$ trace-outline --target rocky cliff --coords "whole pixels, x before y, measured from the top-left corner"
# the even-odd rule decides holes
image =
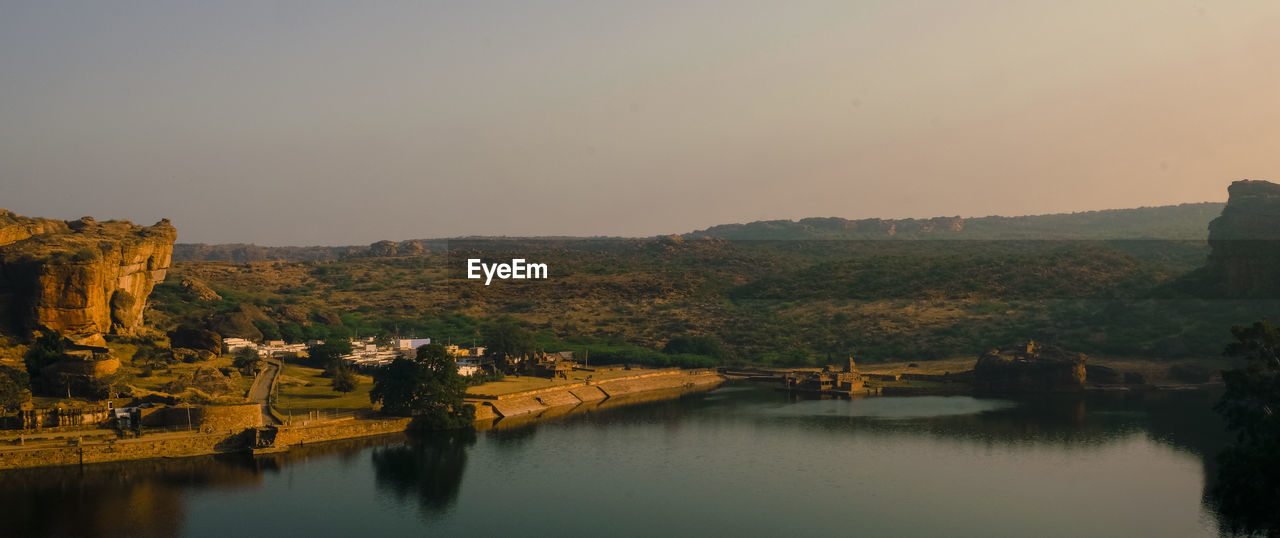
[[[1265,181],[1235,181],[1228,189],[1229,199],[1221,214],[1209,224],[1209,244],[1212,249],[1206,269],[1212,281],[1228,296],[1243,297],[1277,297],[1280,292],[1280,185]]]
[[[0,209],[0,305],[10,329],[39,329],[56,330],[73,337],[107,334],[133,334],[141,325],[145,302],[154,285],[163,279],[170,264],[176,231],[166,219],[152,226],[138,226],[126,221],[98,222],[89,217],[67,222],[22,217]]]
[[[974,369],[974,387],[977,392],[992,394],[1063,392],[1071,392],[1083,390],[1086,377],[1086,358],[1083,354],[1067,352],[1056,348],[1041,346],[1032,341],[1024,345],[1013,346],[1003,349],[993,349],[979,358]]]

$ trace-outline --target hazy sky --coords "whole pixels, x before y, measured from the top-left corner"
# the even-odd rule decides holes
[[[475,1],[443,2],[0,1],[0,207],[35,216],[174,220],[182,242],[256,242],[260,244],[362,244],[376,240],[480,234],[650,235],[760,219],[836,216],[851,218],[1044,213],[1225,199],[1227,183],[1237,178],[1280,179],[1280,3],[1271,0],[1074,2],[752,1]]]

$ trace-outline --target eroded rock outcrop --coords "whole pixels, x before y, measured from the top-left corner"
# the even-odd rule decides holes
[[[138,226],[126,221],[98,222],[89,217],[66,222],[27,218],[3,210],[0,214],[0,281],[0,308],[4,309],[12,328],[55,330],[67,335],[134,334],[141,326],[146,300],[155,284],[163,279],[170,264],[176,229],[165,219],[152,226]]]
[[[980,393],[1001,394],[1039,392],[1073,392],[1083,390],[1086,377],[1086,358],[1084,354],[1068,352],[1057,348],[1038,345],[1033,341],[1023,345],[1013,346],[1003,349],[994,349],[979,357],[974,369],[974,389]]]
[[[400,242],[396,242],[387,240],[383,240],[371,244],[368,249],[363,255],[370,257],[401,257],[420,256],[428,252],[420,240],[408,240]]]
[[[1235,181],[1228,189],[1229,199],[1220,216],[1209,224],[1209,243],[1212,249],[1206,270],[1212,282],[1220,287],[1220,292],[1233,297],[1280,297],[1280,185],[1265,181]]]
[[[269,321],[269,317],[259,308],[250,303],[240,303],[235,310],[215,317],[210,324],[210,329],[225,337],[234,337],[248,339],[254,341],[262,341],[264,336],[255,323],[261,321]]]
[[[173,394],[179,394],[192,389],[209,396],[219,396],[236,393],[240,391],[238,383],[241,377],[238,371],[230,370],[225,374],[219,370],[209,367],[199,367],[187,375],[182,375],[163,387],[164,391]]]
[[[182,279],[179,284],[184,289],[193,297],[202,301],[217,301],[223,297],[203,282],[193,278],[188,277]]]
[[[171,349],[183,349],[208,351],[214,357],[221,355],[223,344],[222,337],[218,333],[204,329],[184,327],[173,330],[168,333]]]

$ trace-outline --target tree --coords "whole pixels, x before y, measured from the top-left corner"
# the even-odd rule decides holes
[[[302,326],[295,322],[290,322],[280,325],[280,334],[282,339],[289,343],[298,343],[303,342],[307,339],[306,334]]]
[[[253,325],[262,333],[265,340],[281,340],[282,338],[278,325],[273,321],[265,319],[261,319],[253,321]]]
[[[35,340],[28,352],[26,359],[26,365],[29,376],[33,378],[39,377],[42,369],[60,360],[66,350],[63,336],[57,331],[51,331],[43,334]]]
[[[1280,329],[1268,321],[1264,320],[1247,327],[1233,327],[1232,332],[1236,340],[1226,348],[1225,355],[1245,358],[1245,365],[1241,368],[1222,372],[1226,390],[1215,409],[1226,421],[1228,430],[1236,434],[1235,442],[1219,456],[1219,472],[1211,494],[1222,516],[1222,524],[1233,533],[1280,533],[1280,514],[1274,508],[1280,505]]]
[[[6,411],[18,408],[22,403],[30,398],[29,389],[29,377],[27,373],[21,370],[5,366],[0,366],[0,410]]]
[[[486,352],[502,361],[501,370],[510,371],[515,361],[528,356],[534,352],[535,348],[533,335],[518,324],[515,320],[507,318],[490,327],[486,332],[485,337]]]
[[[390,414],[419,417],[422,426],[433,429],[451,429],[469,427],[474,420],[474,407],[463,402],[466,386],[465,379],[458,374],[455,361],[440,344],[430,344],[418,348],[415,359],[398,358],[389,365],[377,371],[374,376],[374,385],[370,392],[371,403],[381,403],[383,411]]]
[[[689,336],[681,336],[670,339],[664,347],[663,352],[669,354],[691,354],[712,357],[718,360],[723,359],[725,355],[723,344],[717,339],[711,337]]]
[[[331,376],[334,372],[335,367],[340,365],[340,358],[344,355],[352,353],[352,346],[349,340],[336,338],[331,337],[322,344],[315,345],[308,348],[308,355],[312,366],[318,367],[322,367],[326,369],[325,375]]]
[[[1224,354],[1228,356],[1243,357],[1246,362],[1244,368],[1222,372],[1226,391],[1215,409],[1227,420],[1228,429],[1237,434],[1237,443],[1249,446],[1280,446],[1280,330],[1269,321],[1264,320],[1247,327],[1233,327],[1232,334],[1237,340],[1226,347]]]
[[[339,392],[348,393],[353,391],[358,387],[359,381],[358,377],[348,368],[344,366],[337,369],[333,375],[331,382],[332,389]]]
[[[248,347],[244,347],[237,350],[233,357],[232,366],[239,370],[242,374],[249,375],[256,375],[259,370],[263,367],[263,362],[256,349]]]

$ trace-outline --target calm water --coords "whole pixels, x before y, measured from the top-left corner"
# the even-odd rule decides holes
[[[1213,397],[1203,393],[1112,395],[1022,401],[945,397],[797,400],[781,392],[748,385],[727,387],[682,399],[569,416],[535,425],[459,436],[388,437],[314,446],[270,459],[223,457],[0,473],[0,508],[6,526],[17,520],[21,536],[140,536],[611,535],[714,535],[1041,536],[1216,536],[1215,514],[1204,503],[1206,477],[1224,440],[1221,424],[1208,409]]]

